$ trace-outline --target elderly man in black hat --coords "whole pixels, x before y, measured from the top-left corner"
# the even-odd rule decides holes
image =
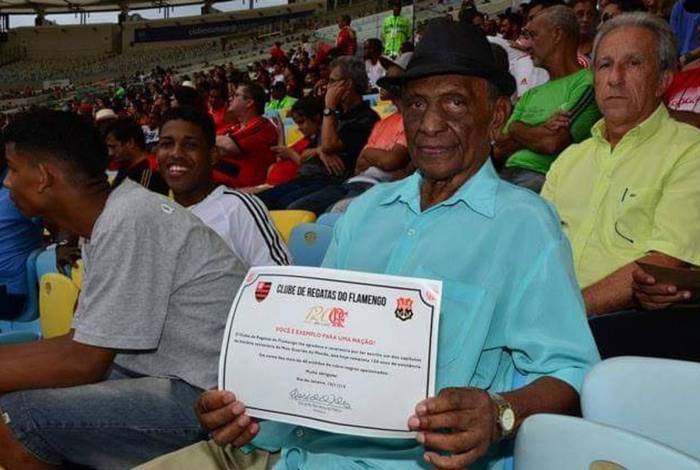
[[[490,145],[508,116],[515,81],[495,61],[485,36],[473,26],[438,18],[429,25],[403,75],[383,80],[400,89],[408,149],[419,171],[402,181],[377,185],[353,202],[336,226],[335,235],[324,261],[326,267],[442,280],[443,286],[437,354],[436,395],[418,403],[407,418],[406,429],[416,431],[416,439],[393,440],[340,435],[273,421],[254,422],[245,412],[245,406],[229,391],[204,392],[195,407],[202,425],[214,440],[164,457],[151,468],[203,468],[214,463],[224,468],[375,468],[390,469],[445,468],[503,468],[508,457],[508,440],[514,436],[523,420],[534,413],[576,413],[583,376],[598,359],[572,269],[570,249],[554,210],[533,193],[500,180],[489,159]],[[374,413],[382,413],[382,403],[367,403]]]

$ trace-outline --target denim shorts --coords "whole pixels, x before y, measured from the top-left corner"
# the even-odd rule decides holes
[[[0,413],[15,436],[33,456],[49,464],[58,465],[68,462],[100,469],[120,469],[129,468],[164,454],[194,443],[206,437],[200,429],[192,405],[202,390],[177,379],[147,377],[125,378],[112,374],[108,380],[94,384],[67,388],[33,390],[10,393],[0,397]]]

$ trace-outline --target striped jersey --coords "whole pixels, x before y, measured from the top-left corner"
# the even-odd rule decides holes
[[[239,264],[236,268],[236,272],[244,275],[251,266],[282,265],[291,264],[291,258],[287,248],[275,227],[264,204],[254,195],[233,190],[221,184],[204,199],[195,205],[190,207],[191,212],[198,217],[207,225],[220,235],[239,260]]]

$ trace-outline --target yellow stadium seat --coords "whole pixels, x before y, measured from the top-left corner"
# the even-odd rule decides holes
[[[312,223],[316,221],[316,216],[313,212],[300,210],[274,210],[269,213],[274,224],[281,235],[285,243],[288,243],[289,238],[294,227],[303,223]]]
[[[285,139],[287,146],[293,145],[304,137],[297,125],[291,126],[285,126]]]
[[[382,120],[397,111],[396,107],[393,103],[389,102],[380,102],[381,103],[374,107],[373,108],[379,115]],[[383,103],[388,103],[384,105]]]
[[[70,330],[76,304],[78,298],[79,290],[71,279],[61,274],[55,273],[50,273],[43,275],[40,282],[39,299],[40,322],[43,338],[50,338],[67,334]]]
[[[71,270],[71,279],[78,289],[81,289],[82,285],[82,280],[84,273],[84,264],[82,259],[77,261],[77,267],[73,267]]]

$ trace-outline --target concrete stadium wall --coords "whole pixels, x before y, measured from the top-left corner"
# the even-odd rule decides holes
[[[73,25],[30,27],[22,27],[10,30],[7,42],[0,44],[0,49],[19,47],[26,51],[26,58],[33,59],[85,56],[97,56],[115,53],[128,53],[176,46],[192,46],[218,40],[218,36],[178,41],[136,42],[136,31],[140,29],[179,26],[201,25],[205,27],[208,23],[264,17],[325,10],[325,0],[306,0],[295,4],[242,11],[215,14],[204,16],[181,17],[176,19],[125,23],[121,25],[113,24]]]
[[[183,45],[187,46],[213,42],[232,33],[224,33],[218,36],[212,36],[189,40],[142,42],[137,42],[137,34],[138,30],[153,28],[180,27],[184,28],[201,25],[204,29],[208,23],[216,23],[234,20],[260,19],[260,18],[320,11],[325,10],[325,2],[321,0],[308,0],[300,3],[259,9],[213,14],[204,16],[182,17],[174,19],[144,22],[123,23],[121,51],[125,53],[142,50],[151,50],[164,47],[171,47],[175,45]]]
[[[118,25],[102,24],[86,26],[79,25],[71,26],[54,26],[28,27],[13,29],[8,34],[8,42],[2,46],[10,48],[21,47],[26,51],[26,57],[30,59],[37,59],[63,57],[90,56],[104,55],[113,52],[115,43],[119,35],[119,29]]]

